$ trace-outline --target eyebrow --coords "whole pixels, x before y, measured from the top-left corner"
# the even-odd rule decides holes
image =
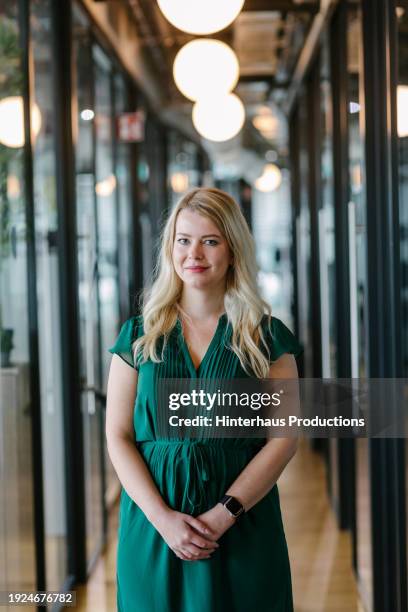
[[[205,238],[214,237],[221,238],[221,236],[217,234],[207,234],[209,235],[205,235],[201,236],[201,238]],[[191,237],[191,235],[184,233],[178,232],[177,235],[180,236]]]

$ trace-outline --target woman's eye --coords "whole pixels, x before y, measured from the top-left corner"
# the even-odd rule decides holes
[[[178,243],[183,245],[187,243],[187,239],[185,238],[179,238],[177,241]]]
[[[218,244],[217,240],[209,239],[205,241],[205,243],[211,245],[209,246],[214,246]]]

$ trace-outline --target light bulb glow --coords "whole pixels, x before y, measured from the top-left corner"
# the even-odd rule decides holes
[[[352,101],[349,104],[349,111],[351,114],[355,114],[359,112],[361,108],[361,106],[359,103]]]
[[[94,111],[91,109],[85,109],[81,111],[80,115],[82,120],[87,121],[89,121],[93,119],[94,117]]]
[[[397,122],[398,136],[401,138],[408,136],[408,85],[399,85],[397,88]]]
[[[171,185],[173,192],[178,193],[183,193],[187,191],[189,187],[189,178],[187,174],[183,172],[175,172],[171,177]]]
[[[236,18],[242,9],[245,0],[207,0],[158,0],[158,5],[164,15],[169,22],[177,28],[188,33],[198,35],[206,35],[215,33],[229,26]]]
[[[240,99],[234,94],[231,93],[226,95],[200,100],[194,105],[192,117],[194,126],[201,136],[211,141],[220,142],[228,140],[234,137],[241,129],[244,123],[245,117],[245,109]]]
[[[107,197],[111,195],[115,189],[117,184],[115,175],[111,174],[105,179],[96,183],[95,187],[95,191],[98,196],[103,197]]]
[[[268,150],[265,155],[265,159],[269,162],[275,162],[278,158],[278,153],[274,150],[270,149],[272,150]]]
[[[21,191],[20,182],[18,177],[14,175],[8,175],[7,180],[7,195],[9,199],[15,199],[21,196]]]
[[[239,64],[235,53],[228,45],[218,40],[202,39],[196,39],[183,46],[176,55],[173,67],[173,74],[176,85],[183,95],[194,101],[211,94],[226,93],[232,90],[237,83],[239,76]]]
[[[11,148],[19,148],[24,146],[25,141],[24,118],[24,111],[23,100],[21,96],[13,96],[5,98],[0,101],[0,143]],[[33,137],[36,138],[41,128],[41,114],[37,104],[33,104],[31,108],[31,126]]]
[[[258,191],[265,192],[270,192],[278,189],[281,184],[282,180],[282,174],[280,168],[274,164],[265,164],[262,175],[255,180],[255,186]]]
[[[260,115],[253,118],[252,122],[255,128],[262,133],[262,132],[273,133],[278,130],[279,126],[279,122],[278,122],[277,118],[272,115]]]

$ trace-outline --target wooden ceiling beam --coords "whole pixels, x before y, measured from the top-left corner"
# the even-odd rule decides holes
[[[257,11],[265,12],[263,11],[300,12],[314,14],[318,12],[319,8],[319,3],[315,0],[305,0],[305,2],[298,3],[293,0],[246,0],[242,11],[252,12]],[[108,0],[92,0],[96,3],[106,3]],[[111,2],[115,1],[117,2],[121,2],[124,0],[109,0]]]
[[[287,89],[290,85],[290,81],[277,81],[274,75],[257,74],[246,74],[240,75],[239,80],[240,83],[265,82],[272,88]]]
[[[301,12],[311,14],[316,14],[319,10],[319,3],[314,0],[310,0],[300,3],[296,3],[291,0],[246,0],[243,7],[243,12],[266,12],[278,11],[283,12]]]

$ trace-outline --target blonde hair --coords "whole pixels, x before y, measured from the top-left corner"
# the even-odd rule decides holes
[[[144,295],[142,308],[144,327],[144,335],[136,340],[133,345],[136,360],[161,362],[169,336],[176,324],[180,310],[178,303],[181,296],[183,283],[176,272],[173,263],[173,251],[176,223],[180,211],[188,209],[210,219],[224,236],[233,255],[233,264],[228,268],[224,301],[225,310],[233,329],[230,348],[237,356],[245,371],[260,378],[267,377],[269,368],[268,349],[261,327],[262,318],[265,313],[271,316],[271,308],[261,297],[256,280],[258,271],[255,254],[254,242],[246,221],[238,205],[233,198],[223,191],[213,188],[196,188],[184,195],[169,215],[161,236],[161,247],[155,272],[155,279],[151,287]],[[160,358],[157,351],[159,338],[164,338]],[[261,342],[266,349],[266,355],[259,347]]]

